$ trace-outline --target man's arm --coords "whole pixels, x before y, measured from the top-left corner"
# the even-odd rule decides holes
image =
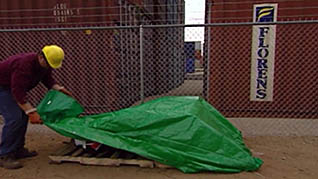
[[[28,102],[27,102],[23,104],[19,103],[18,104],[23,111],[27,114],[33,111],[33,112],[37,110]]]
[[[11,92],[16,101],[19,106],[29,118],[30,122],[34,124],[41,124],[43,123],[41,120],[39,115],[36,110],[30,103],[26,101],[26,96],[27,96],[26,92],[27,84],[29,79],[27,77],[28,75],[24,73],[25,72],[21,70],[17,70],[13,72],[11,79]]]
[[[62,86],[56,83],[55,79],[52,76],[52,71],[50,71],[45,77],[42,81],[42,82],[48,89],[52,89],[51,88],[55,90],[59,91],[69,96],[74,98],[72,94],[72,93]]]
[[[41,119],[40,118],[39,114],[37,112],[36,108],[35,108],[28,102],[27,102],[23,104],[19,103],[18,104],[23,111],[25,112],[25,114],[29,116],[29,119],[32,124],[41,124],[43,123]]]
[[[53,88],[53,87],[56,83],[55,79],[52,77],[52,70],[50,70],[41,81],[47,89],[49,89]]]

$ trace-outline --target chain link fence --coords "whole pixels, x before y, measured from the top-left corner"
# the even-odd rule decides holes
[[[252,101],[250,97],[251,91],[252,61],[253,23],[240,23],[191,25],[191,28],[205,28],[205,42],[199,45],[205,46],[198,55],[192,42],[184,42],[184,32],[186,25],[160,25],[113,27],[42,29],[15,29],[0,30],[0,36],[2,40],[0,47],[0,59],[2,60],[11,55],[26,52],[38,52],[45,44],[57,44],[65,50],[65,60],[62,67],[54,72],[54,76],[58,82],[72,91],[75,97],[85,109],[85,114],[94,114],[118,110],[142,103],[163,96],[201,96],[228,118],[240,129],[246,134],[255,135],[259,133],[274,135],[292,134],[301,135],[316,135],[317,122],[313,119],[317,118],[317,59],[317,39],[316,35],[317,22],[309,22],[307,23],[282,23],[276,24],[276,44],[273,100],[269,102]],[[41,84],[30,92],[29,99],[34,105],[38,104],[45,94],[46,90]]]
[[[185,69],[183,45],[183,28],[175,28],[145,29],[141,36],[140,26],[132,27],[118,28],[114,27],[100,28],[97,30],[90,30],[71,28],[67,30],[48,30],[38,31],[10,30],[0,33],[2,41],[0,47],[1,58],[2,60],[11,55],[20,53],[31,52],[37,52],[46,44],[56,44],[62,47],[66,51],[65,60],[62,68],[55,71],[54,75],[57,81],[72,91],[75,97],[85,108],[87,114],[93,114],[118,110],[139,103],[146,98],[167,93],[183,84],[185,80]],[[34,104],[38,103],[45,93],[46,89],[42,86],[37,86],[30,94],[30,101]],[[174,38],[167,34],[175,34]],[[141,38],[143,45],[141,45]]]
[[[209,48],[211,56],[210,65],[209,100],[228,117],[272,117],[305,118],[317,118],[317,85],[316,81],[317,77],[317,38],[314,32],[318,24],[309,24],[282,24],[276,25],[276,37],[272,38],[270,42],[265,43],[275,43],[275,54],[273,68],[269,69],[268,61],[260,61],[262,57],[256,57],[257,62],[254,74],[251,66],[252,60],[252,41],[253,28],[251,25],[241,26],[231,26],[215,27],[211,28],[211,43]],[[273,77],[272,88],[272,99],[269,101],[260,101],[252,100],[250,96],[252,92],[251,76],[255,78],[257,89],[264,89],[269,88],[269,82],[267,78]],[[265,56],[271,52],[265,51],[259,51]],[[266,71],[260,71],[260,68],[266,68]]]

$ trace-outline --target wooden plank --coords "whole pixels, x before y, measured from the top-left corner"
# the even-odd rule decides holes
[[[53,155],[60,156],[67,155],[71,153],[78,148],[76,147],[78,146],[76,146],[72,144],[68,144],[66,145],[53,154]]]
[[[119,158],[121,151],[115,151],[111,156],[110,158],[113,159]]]
[[[160,163],[156,161],[154,161],[154,164],[156,168],[165,168],[163,169],[176,168],[174,167]]]
[[[106,146],[103,146],[102,150],[96,151],[85,150],[80,146],[75,146],[74,142],[70,142],[57,151],[54,155],[49,156],[51,164],[59,164],[63,162],[74,162],[79,163],[85,165],[95,165],[112,166],[129,165],[133,165],[145,168],[175,168],[170,166],[159,163],[160,162],[153,161],[133,153],[118,149]]]
[[[108,151],[104,151],[97,154],[96,157],[99,158],[107,156],[110,156],[112,151],[106,150]]]
[[[119,159],[103,158],[99,158],[91,157],[93,158],[85,157],[81,157],[61,156],[49,156],[49,157],[53,162],[54,163],[71,162],[75,162],[86,165],[96,165],[111,166],[130,165],[136,165],[140,167],[147,168],[154,168],[154,162],[149,160],[145,160],[127,159],[129,160],[123,159]]]
[[[121,162],[121,164],[130,165],[138,165],[143,168],[154,168],[154,162],[149,160],[144,160],[128,159],[119,159]]]
[[[84,149],[81,147],[80,146],[77,150],[73,151],[74,152],[70,155],[73,157],[76,157],[80,155],[84,152]]]
[[[80,156],[83,157],[92,157],[96,154],[95,153],[89,152],[85,152]]]

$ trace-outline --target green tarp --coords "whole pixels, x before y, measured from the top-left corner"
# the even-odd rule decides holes
[[[164,97],[133,107],[112,112],[95,115],[83,116],[79,116],[84,110],[82,106],[74,99],[54,90],[50,90],[37,108],[40,115],[46,125],[62,135],[76,139],[95,141],[116,148],[135,153],[139,155],[179,169],[184,172],[189,173],[204,171],[227,172],[253,171],[258,169],[263,163],[261,159],[253,157],[250,151],[245,145],[242,139],[241,133],[215,109],[203,99],[199,97]]]

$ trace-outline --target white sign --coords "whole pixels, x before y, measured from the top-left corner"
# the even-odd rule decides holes
[[[275,49],[276,33],[276,25],[254,25],[253,28],[252,40],[251,65],[251,76],[250,99],[252,101],[273,101],[274,72]],[[277,18],[277,4],[262,4],[258,5],[254,5],[254,13],[253,22],[276,22]]]

